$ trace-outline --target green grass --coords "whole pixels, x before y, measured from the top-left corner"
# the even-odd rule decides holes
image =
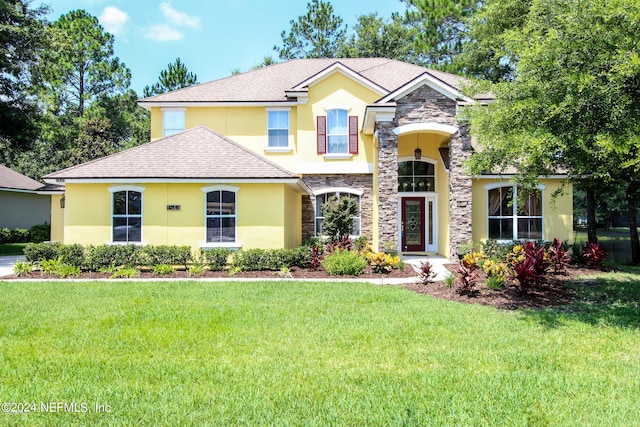
[[[3,299],[0,309],[0,392],[3,402],[73,402],[88,405],[89,413],[0,414],[0,424],[23,425],[392,425],[569,425],[638,425],[640,421],[640,342],[637,273],[617,273],[600,279],[585,303],[568,308],[538,312],[508,311],[438,300],[399,288],[356,283],[248,282],[223,283],[201,282],[0,282]],[[606,301],[600,301],[601,289],[618,288],[622,280],[626,290]],[[625,305],[623,314],[604,306],[615,301]],[[95,404],[110,406],[110,412],[94,413]],[[626,297],[636,298],[633,303],[623,301]]]
[[[23,250],[26,245],[26,243],[8,243],[4,244],[0,244],[0,256],[11,255],[23,255]]]

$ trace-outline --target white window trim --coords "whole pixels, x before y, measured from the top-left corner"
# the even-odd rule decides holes
[[[239,187],[224,185],[213,185],[211,186],[201,187],[201,189],[204,194],[203,226],[204,230],[204,240],[198,245],[202,248],[225,248],[238,249],[242,247],[242,242],[238,241],[238,200],[237,195],[240,189]],[[207,207],[206,203],[207,193],[212,192],[213,191],[227,191],[235,193],[235,200],[236,208],[235,219],[236,217],[234,234],[235,238],[235,242],[207,242],[207,225],[206,221],[207,219]]]
[[[183,107],[163,107],[165,108],[161,108],[162,114],[162,137],[166,137],[167,136],[165,132],[166,131],[165,120],[165,112],[181,112],[185,113],[187,108]],[[186,114],[184,114],[184,127],[181,131],[187,130],[186,129]]]
[[[351,107],[343,105],[334,105],[332,106],[325,106],[326,123],[325,146],[325,151],[324,158],[328,160],[343,159],[351,159],[353,156],[353,154],[349,153],[349,116]],[[342,135],[340,134],[330,134],[329,131],[330,125],[328,112],[333,110],[339,110],[346,111],[347,118],[346,129],[346,135],[347,141],[346,152],[332,153],[329,152],[329,137],[331,136]]]
[[[317,191],[313,192],[314,202],[314,235],[318,235],[317,226],[317,222],[318,216],[316,216],[317,210],[317,196],[332,193],[345,193],[359,196],[360,228],[360,234],[356,235],[350,235],[350,237],[357,238],[362,235],[362,197],[365,191],[346,187],[328,187]]]
[[[113,194],[117,192],[126,191],[135,191],[143,194],[146,189],[145,187],[133,185],[122,185],[118,186],[112,186],[107,189],[111,193],[110,210],[110,229],[111,239],[105,244],[112,245],[125,245],[146,246],[147,243],[144,240],[144,197],[142,198],[141,205],[141,210],[140,214],[142,222],[141,229],[141,237],[139,242],[129,242],[113,241],[113,227],[114,207]]]
[[[502,239],[496,239],[497,242],[502,243],[508,243],[517,240],[528,240],[526,239],[518,239],[517,236],[518,233],[517,220],[520,216],[517,215],[517,205],[518,189],[517,185],[508,183],[499,183],[485,184],[484,187],[485,191],[486,213],[487,239],[489,239],[489,220],[497,217],[489,217],[489,198],[488,194],[489,190],[500,188],[513,188],[513,196],[516,204],[513,210],[513,215],[509,216],[502,216],[498,218],[512,218],[513,224],[513,228],[512,239],[508,240]],[[544,191],[547,187],[541,183],[535,187],[541,194],[541,208],[542,212],[541,216],[542,222],[541,239],[545,240],[545,216]],[[537,219],[537,216],[532,217]]]
[[[275,147],[269,146],[268,134],[269,128],[269,123],[268,123],[270,111],[286,111],[290,113],[292,107],[266,107],[265,109],[267,112],[267,145],[264,149],[264,153],[285,153],[292,152],[293,148],[291,138],[292,138],[291,131],[291,114],[289,114],[289,121],[287,142],[287,146]]]

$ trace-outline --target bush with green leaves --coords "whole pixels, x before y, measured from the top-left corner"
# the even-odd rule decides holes
[[[29,242],[29,229],[18,228],[11,231],[11,236],[12,242],[20,243]]]
[[[113,274],[109,277],[110,279],[119,278],[133,278],[139,276],[140,272],[140,271],[133,267],[122,267],[122,266],[117,268]]]
[[[324,235],[328,236],[331,241],[337,241],[349,236],[353,223],[353,218],[357,215],[359,207],[357,202],[354,198],[348,197],[337,198],[336,196],[331,196],[326,202],[322,204],[321,209],[324,219],[322,225],[322,231]]]
[[[29,241],[35,243],[41,243],[45,241],[50,241],[50,224],[41,224],[32,226],[29,230]]]
[[[37,263],[45,259],[54,259],[60,257],[60,249],[62,245],[56,242],[48,242],[46,243],[28,243],[24,248],[23,252],[27,261],[33,263]]]
[[[0,243],[11,243],[11,237],[12,239],[11,230],[5,227],[0,229]]]
[[[177,265],[185,266],[185,269],[191,258],[191,246],[161,245],[155,246],[150,245],[143,248],[143,251],[146,256],[145,262],[140,264],[151,266],[162,264]]]
[[[62,259],[63,263],[74,266],[80,268],[85,268],[86,261],[85,254],[85,250],[83,246],[79,244],[71,244],[67,245],[60,245],[58,250],[58,254]]]
[[[351,251],[338,249],[327,255],[321,263],[326,272],[332,275],[351,275],[358,276],[362,274],[367,266],[368,262],[365,256],[356,251]]]
[[[98,271],[102,269],[121,266],[128,267],[134,267],[139,265],[140,254],[143,247],[132,245],[101,245],[99,246],[91,246],[87,248],[86,255],[86,264],[89,270],[94,271]]]
[[[309,247],[303,246],[290,249],[283,248],[279,249],[250,249],[236,252],[233,256],[233,265],[239,267],[244,271],[253,270],[268,270],[277,271],[284,267],[288,268],[295,267],[306,267],[311,259],[311,255]]]
[[[202,249],[201,254],[202,260],[204,264],[208,265],[211,271],[221,271],[225,269],[228,263],[232,250],[227,248],[213,248],[209,249]]]

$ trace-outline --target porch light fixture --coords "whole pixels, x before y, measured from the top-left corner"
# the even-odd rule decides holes
[[[417,143],[417,147],[414,151],[414,156],[416,160],[420,160],[421,159],[422,151],[419,147],[419,142]]]
[[[60,208],[63,209],[65,208],[65,195],[63,195],[60,200]]]

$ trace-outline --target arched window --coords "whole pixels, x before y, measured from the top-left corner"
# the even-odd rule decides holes
[[[112,193],[112,242],[131,242],[138,243],[142,241],[142,192],[145,189],[139,188],[112,187],[110,190]]]
[[[206,243],[227,243],[236,241],[236,227],[237,221],[236,196],[237,188],[205,188],[206,206],[205,216],[206,228]]]
[[[435,191],[435,164],[427,161],[417,161],[411,160],[409,161],[403,161],[398,163],[398,192],[430,192]]]
[[[517,239],[530,240],[538,240],[543,238],[543,231],[542,191],[538,189],[518,197],[518,188],[513,186],[501,186],[488,189],[488,238],[499,240],[513,240]]]
[[[353,219],[352,228],[350,232],[350,236],[359,236],[361,233],[361,196],[358,192],[346,189],[332,189],[316,195],[316,217],[315,221],[316,229],[316,235],[323,235],[322,226],[324,218],[322,210],[322,205],[328,201],[333,196],[338,198],[347,197],[353,198],[357,202],[358,210]]]

